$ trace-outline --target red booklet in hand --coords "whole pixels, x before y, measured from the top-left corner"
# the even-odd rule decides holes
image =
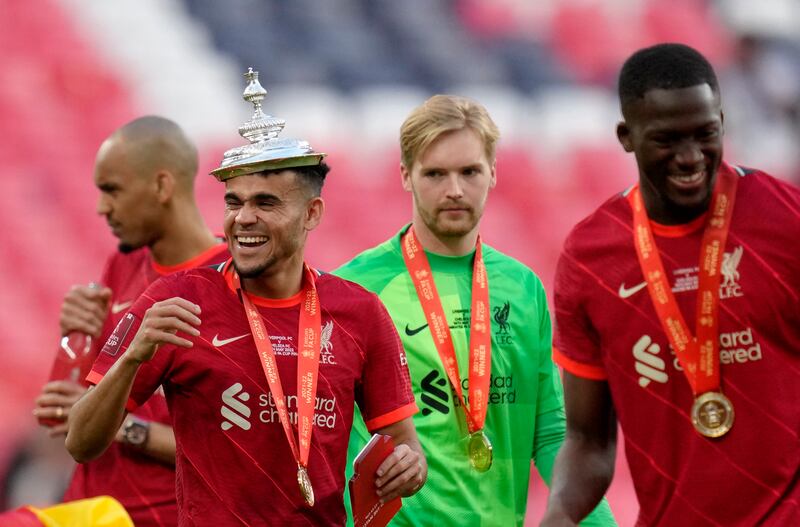
[[[365,446],[354,460],[354,473],[349,482],[349,489],[355,527],[385,527],[401,507],[401,499],[398,497],[386,503],[381,503],[380,499],[376,492],[375,481],[377,477],[376,472],[379,466],[394,451],[394,442],[390,436],[375,434]]]

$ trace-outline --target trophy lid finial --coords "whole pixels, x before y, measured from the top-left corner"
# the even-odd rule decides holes
[[[238,130],[240,135],[248,140],[250,144],[225,151],[220,167],[210,173],[222,181],[241,175],[285,168],[318,165],[326,154],[313,151],[307,141],[278,137],[285,126],[285,120],[265,114],[262,109],[262,102],[268,93],[258,81],[259,72],[250,68],[244,75],[248,82],[243,93],[243,99],[254,105],[254,114]]]

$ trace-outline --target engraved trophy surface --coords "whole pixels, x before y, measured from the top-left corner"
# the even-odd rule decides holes
[[[233,177],[260,172],[288,168],[319,165],[326,154],[314,151],[307,141],[278,137],[286,124],[285,120],[263,113],[262,102],[268,93],[259,82],[259,73],[250,68],[244,75],[248,82],[243,93],[243,98],[254,106],[254,111],[249,120],[239,127],[239,134],[250,142],[248,144],[227,150],[219,167],[210,173],[222,182]]]

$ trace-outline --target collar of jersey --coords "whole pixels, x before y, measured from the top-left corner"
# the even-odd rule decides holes
[[[652,232],[656,235],[664,237],[675,238],[686,236],[695,232],[704,227],[707,216],[707,212],[687,223],[675,225],[664,225],[651,220],[650,221]]]
[[[154,271],[162,276],[174,273],[183,270],[194,268],[222,253],[227,249],[227,243],[220,243],[209,248],[193,258],[177,264],[169,266],[159,264],[152,259],[152,252],[151,255],[151,264]]]
[[[424,250],[432,271],[453,274],[461,274],[465,272],[472,272],[475,251],[474,249],[465,255],[457,256],[443,255]],[[394,243],[396,250],[402,254],[402,248],[399,241],[411,225],[410,223],[403,227],[394,239]],[[484,243],[484,255],[486,246]]]
[[[302,288],[298,293],[290,297],[283,299],[272,299],[258,296],[252,293],[248,293],[249,298],[254,305],[272,308],[283,308],[295,306],[300,304],[303,291]],[[229,259],[222,270],[222,274],[229,289],[235,294],[238,294],[233,282],[233,270],[232,259]]]

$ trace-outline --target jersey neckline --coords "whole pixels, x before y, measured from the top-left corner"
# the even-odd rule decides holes
[[[155,272],[162,276],[168,275],[179,271],[194,268],[223,252],[227,249],[227,243],[219,243],[204,251],[192,258],[183,262],[170,266],[158,264],[152,257],[151,252],[151,266]]]
[[[438,272],[453,274],[460,274],[466,271],[472,272],[473,262],[475,254],[474,247],[468,254],[459,256],[444,255],[432,252],[423,248],[432,270]],[[393,239],[393,244],[396,250],[402,254],[401,239],[411,225],[410,222],[402,228]],[[484,243],[482,248],[486,249],[486,244]]]
[[[302,299],[303,291],[302,288],[298,293],[290,297],[282,299],[272,299],[249,293],[249,298],[253,304],[260,307],[277,308],[283,308],[292,307],[300,304]],[[231,257],[225,264],[221,272],[228,287],[235,295],[238,293],[233,282],[233,261]],[[312,268],[316,275],[321,276],[317,270]]]
[[[666,225],[658,223],[652,220],[649,220],[653,234],[664,237],[675,238],[686,236],[695,232],[702,228],[705,224],[708,214],[706,211],[705,213],[687,223],[674,225]]]

